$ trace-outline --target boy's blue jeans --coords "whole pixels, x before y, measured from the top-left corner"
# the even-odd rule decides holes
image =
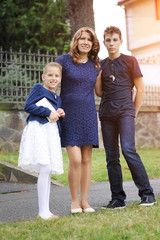
[[[122,116],[114,119],[108,118],[104,120],[101,120],[101,124],[103,140],[106,156],[107,166],[110,184],[112,195],[112,199],[126,200],[126,195],[123,189],[123,183],[121,167],[119,157],[120,159],[119,148],[119,137],[120,135],[120,140],[122,152],[125,159],[131,172],[133,180],[134,180],[135,184],[139,190],[139,196],[142,198],[148,196],[154,196],[153,191],[150,185],[147,173],[141,160],[135,148],[135,120],[133,116],[128,115]]]

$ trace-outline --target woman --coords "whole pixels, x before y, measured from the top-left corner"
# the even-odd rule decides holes
[[[99,50],[99,43],[95,33],[91,28],[83,27],[76,32],[72,40],[69,54],[63,54],[55,60],[60,63],[63,69],[62,72],[61,91],[62,107],[65,111],[66,115],[62,124],[62,147],[66,147],[70,162],[69,166],[68,177],[69,184],[72,200],[71,209],[71,213],[92,212],[96,211],[88,204],[87,200],[91,178],[91,169],[92,147],[98,147],[98,131],[97,116],[94,97],[94,89],[97,77],[99,73],[100,69],[98,54]],[[81,198],[79,202],[79,187],[81,194]]]

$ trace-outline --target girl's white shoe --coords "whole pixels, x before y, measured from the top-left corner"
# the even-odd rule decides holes
[[[51,216],[47,218],[42,218],[38,213],[37,219],[50,220],[52,220],[60,217],[57,216],[52,214]]]

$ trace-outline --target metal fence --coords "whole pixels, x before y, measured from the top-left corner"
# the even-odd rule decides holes
[[[39,50],[37,53],[33,53],[29,50],[28,52],[22,52],[21,49],[17,52],[13,52],[11,48],[10,51],[5,51],[4,52],[2,48],[0,48],[0,101],[7,102],[24,102],[26,99],[31,89],[35,83],[37,83],[41,81],[41,76],[43,69],[44,66],[49,62],[54,61],[57,56],[58,55],[52,55],[47,52],[45,53],[47,54],[41,54]]]
[[[160,106],[160,86],[145,86],[145,94],[143,102],[143,105],[148,106]]]
[[[8,51],[4,51],[1,46],[0,51],[0,102],[25,102],[26,99],[30,91],[34,84],[41,81],[41,76],[43,68],[49,61],[54,61],[57,55],[52,55],[47,52],[43,54],[38,51],[37,53],[33,53],[29,50],[28,52],[22,52],[20,49],[19,52],[15,52],[11,49]],[[152,106],[160,106],[160,86],[145,86],[145,95],[143,105]],[[100,98],[96,97],[96,103],[99,104]]]

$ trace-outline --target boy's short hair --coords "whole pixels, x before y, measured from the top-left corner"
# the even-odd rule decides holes
[[[109,34],[113,35],[111,34],[116,33],[119,35],[120,41],[122,39],[122,35],[121,31],[118,27],[112,26],[108,27],[107,27],[104,32],[104,38],[105,40],[105,36],[108,34]]]
[[[49,62],[48,65],[47,63],[43,69],[43,74],[45,74],[47,70],[48,67],[54,67],[58,68],[62,76],[62,67],[59,63],[55,62]]]

